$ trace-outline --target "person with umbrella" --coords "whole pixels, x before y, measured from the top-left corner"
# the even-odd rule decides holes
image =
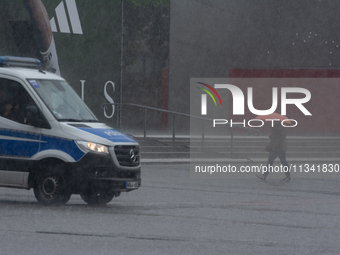
[[[269,137],[270,139],[270,144],[266,147],[269,152],[267,163],[268,168],[267,171],[260,175],[255,175],[259,178],[265,181],[269,173],[268,169],[272,168],[275,159],[276,159],[278,156],[285,171],[286,177],[282,180],[283,182],[290,181],[289,165],[286,158],[286,152],[287,148],[286,139],[286,132],[285,127],[281,125],[281,120],[287,120],[286,122],[289,123],[288,119],[281,115],[279,120],[276,115],[274,118],[267,116],[266,115],[266,119],[276,119],[278,120],[271,122],[273,123]],[[260,115],[256,118],[260,119]]]

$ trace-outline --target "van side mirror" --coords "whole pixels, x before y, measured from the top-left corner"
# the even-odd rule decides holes
[[[38,108],[35,106],[27,106],[26,111],[26,124],[31,125],[37,127],[41,126],[39,125],[41,121],[39,121],[39,117]]]
[[[42,114],[41,114],[36,106],[27,106],[26,111],[26,119],[25,124],[27,124],[35,127],[42,128],[50,129],[51,127]]]

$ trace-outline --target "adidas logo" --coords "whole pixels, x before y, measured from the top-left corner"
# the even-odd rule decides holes
[[[77,9],[75,0],[65,0],[67,9],[68,11],[68,18],[67,16],[63,0],[55,9],[56,15],[56,19],[53,17],[50,21],[52,32],[58,32],[57,26],[56,24],[56,20],[58,21],[59,29],[61,33],[66,33],[83,34],[83,33]],[[70,26],[72,30],[72,32],[71,33]]]

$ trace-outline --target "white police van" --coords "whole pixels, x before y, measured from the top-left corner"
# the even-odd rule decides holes
[[[40,61],[32,58],[10,57],[0,57],[0,186],[5,187],[29,189],[33,188],[36,199],[43,204],[66,204],[72,194],[80,194],[83,200],[89,204],[106,204],[122,192],[128,192],[139,188],[141,184],[140,172],[141,168],[138,143],[130,137],[100,122],[65,80],[59,76],[40,69]]]

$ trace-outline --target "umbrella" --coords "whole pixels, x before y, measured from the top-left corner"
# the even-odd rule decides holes
[[[266,120],[270,121],[273,120],[277,120],[281,121],[286,120],[285,123],[290,124],[291,124],[291,123],[286,116],[284,116],[274,112],[274,113],[267,115],[260,115],[255,118],[255,119]]]

